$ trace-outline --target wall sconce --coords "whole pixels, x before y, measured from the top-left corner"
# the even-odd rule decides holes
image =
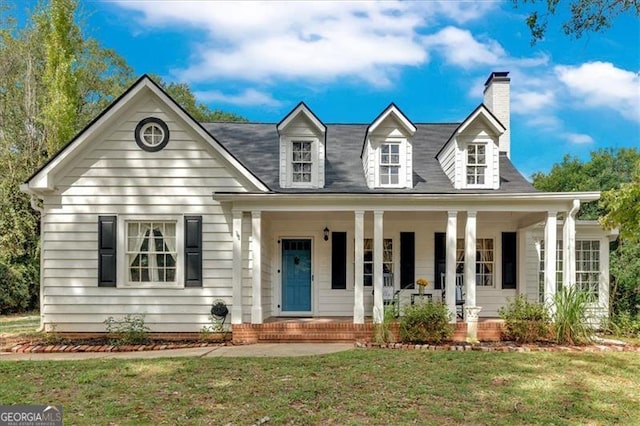
[[[323,231],[324,235],[324,241],[328,241],[329,237],[329,233],[330,231],[326,226]]]

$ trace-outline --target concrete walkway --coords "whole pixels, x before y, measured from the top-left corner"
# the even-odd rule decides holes
[[[18,353],[0,352],[0,361],[24,361],[28,360],[41,361],[54,361],[100,359],[151,359],[164,358],[187,357],[213,358],[218,357],[292,357],[322,355],[354,349],[353,343],[266,343],[261,344],[234,346],[206,347],[181,349],[134,352],[87,352],[65,353]]]

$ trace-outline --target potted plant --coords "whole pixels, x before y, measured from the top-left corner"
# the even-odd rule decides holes
[[[418,289],[418,293],[422,296],[424,293],[425,288],[429,285],[429,281],[424,278],[418,278],[418,281],[417,279],[416,283]]]

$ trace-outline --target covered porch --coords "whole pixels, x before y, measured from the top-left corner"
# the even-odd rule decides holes
[[[434,195],[414,195],[392,194],[383,197],[366,194],[343,196],[339,194],[217,194],[213,197],[224,203],[232,215],[233,265],[232,323],[235,330],[252,330],[248,325],[272,324],[264,327],[284,327],[267,321],[271,317],[340,318],[334,325],[355,324],[364,329],[382,321],[385,302],[383,288],[389,279],[402,304],[406,305],[417,292],[414,281],[424,277],[431,285],[425,290],[432,300],[446,302],[455,323],[462,295],[465,327],[497,317],[499,308],[517,294],[536,299],[540,274],[536,248],[529,236],[529,230],[544,223],[544,241],[547,246],[555,247],[559,232],[563,241],[563,282],[575,284],[575,216],[582,200],[596,199],[598,194],[583,194],[568,194]],[[306,300],[287,307],[288,274],[286,259],[303,264],[309,274],[304,287]],[[556,290],[556,263],[552,256],[544,264],[544,299],[551,299]],[[447,291],[448,283],[461,284],[461,292]],[[306,322],[300,321],[296,327],[304,329]],[[558,218],[563,225],[558,233]],[[338,243],[343,249],[335,250]]]

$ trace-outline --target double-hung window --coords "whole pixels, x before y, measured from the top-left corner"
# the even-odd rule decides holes
[[[599,296],[599,280],[600,260],[600,242],[597,240],[585,240],[583,241],[576,241],[576,282],[577,288],[587,292],[595,298]]]
[[[312,183],[312,141],[292,141],[292,183]]]
[[[563,240],[556,240],[556,265],[555,269],[557,290],[559,291],[562,289],[563,281]],[[544,239],[540,243],[540,251],[539,274],[539,301],[544,303],[544,286],[545,264],[545,260],[546,252]]]
[[[398,185],[400,181],[399,177],[400,169],[400,143],[384,143],[380,145],[379,178],[381,186],[390,185]]]
[[[373,240],[367,237],[364,241],[364,263],[363,267],[364,271],[364,286],[372,286],[373,282],[374,268],[374,261]],[[383,273],[388,273],[393,274],[393,240],[389,238],[385,238],[383,241]]]
[[[468,185],[485,185],[485,172],[487,167],[486,154],[486,145],[484,144],[472,143],[468,145],[467,152],[467,162],[466,177]]]
[[[490,287],[494,285],[495,257],[494,256],[494,240],[490,238],[478,238],[476,241],[476,264],[475,268],[476,276],[476,286]],[[465,252],[464,239],[458,239],[456,245],[456,274],[464,274]]]
[[[134,284],[147,283],[170,283],[175,284],[177,279],[177,270],[176,221],[132,221],[126,223],[126,255],[127,281]]]

